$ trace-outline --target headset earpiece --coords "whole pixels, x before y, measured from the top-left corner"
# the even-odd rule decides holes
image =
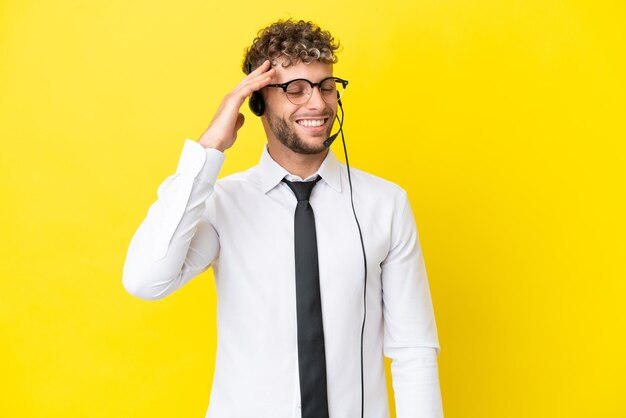
[[[259,91],[254,91],[249,99],[249,106],[252,113],[259,117],[263,115],[265,110],[265,105],[263,97]]]
[[[263,97],[259,91],[253,92],[248,101],[249,107],[253,114],[260,117],[264,114],[265,109],[265,105]],[[252,67],[251,63],[247,60],[245,67],[247,75],[252,72]]]

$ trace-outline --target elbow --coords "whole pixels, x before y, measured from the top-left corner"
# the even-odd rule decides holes
[[[140,299],[147,300],[158,300],[164,298],[167,294],[159,286],[155,286],[150,279],[149,275],[130,271],[125,267],[122,278],[122,284],[127,293]]]

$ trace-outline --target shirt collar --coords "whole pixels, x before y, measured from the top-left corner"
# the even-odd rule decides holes
[[[262,191],[266,193],[280,183],[284,177],[291,174],[271,158],[266,145],[264,148],[259,164]],[[341,187],[340,164],[333,152],[330,149],[326,157],[322,163],[316,174],[322,177],[322,181],[326,183],[337,192],[341,192]]]

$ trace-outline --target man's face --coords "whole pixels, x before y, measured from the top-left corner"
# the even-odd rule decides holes
[[[268,141],[275,139],[294,153],[303,154],[317,154],[327,150],[323,143],[329,137],[337,110],[337,103],[325,103],[317,86],[313,89],[311,97],[307,103],[295,105],[289,101],[285,93],[281,88],[268,87],[263,90],[266,106],[265,117],[269,126]],[[284,68],[279,64],[275,66],[277,72],[270,83],[275,84],[281,84],[295,79],[302,78],[316,83],[327,77],[332,77],[332,64],[326,64],[315,61],[309,64],[300,63]],[[319,124],[318,120],[323,122],[321,126],[310,126]]]

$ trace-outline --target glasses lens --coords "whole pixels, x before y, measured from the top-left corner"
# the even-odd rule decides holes
[[[343,85],[338,81],[334,79],[328,79],[323,81],[320,89],[323,98],[326,102],[330,104],[336,102],[342,96],[343,92]]]
[[[308,101],[311,91],[311,87],[308,82],[303,80],[299,80],[290,83],[287,88],[286,93],[289,100],[294,104],[302,104]]]
[[[312,93],[310,84],[307,81],[301,80],[290,82],[286,90],[286,94],[289,101],[294,104],[298,105],[307,103]],[[325,102],[329,104],[335,103],[343,95],[344,89],[342,83],[332,78],[330,78],[323,81],[319,89],[322,97]]]

